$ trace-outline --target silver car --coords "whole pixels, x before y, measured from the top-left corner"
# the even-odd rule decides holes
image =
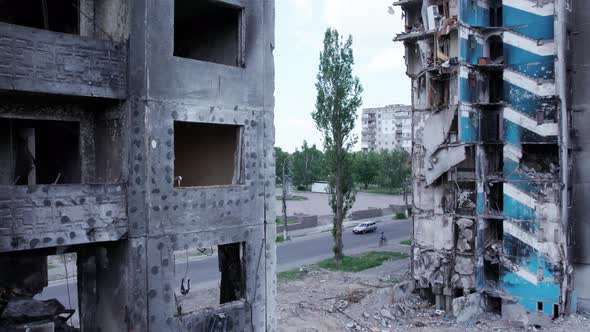
[[[354,234],[359,234],[373,232],[377,230],[376,222],[372,221],[368,222],[363,222],[354,227],[353,230],[352,230]]]

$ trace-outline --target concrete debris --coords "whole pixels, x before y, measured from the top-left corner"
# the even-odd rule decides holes
[[[468,252],[473,250],[474,232],[472,228],[473,224],[474,224],[473,220],[465,218],[460,218],[456,223],[459,229],[459,237],[456,245],[457,249],[461,252]]]
[[[394,318],[391,312],[387,309],[381,309],[380,312],[381,316],[388,319],[392,319]]]
[[[455,298],[453,301],[453,314],[457,322],[465,322],[475,320],[480,315],[485,312],[485,304],[483,296],[479,293],[473,293],[466,296]]]
[[[402,301],[412,294],[415,288],[414,286],[414,282],[412,281],[405,281],[393,287],[392,292],[392,301],[393,303]]]

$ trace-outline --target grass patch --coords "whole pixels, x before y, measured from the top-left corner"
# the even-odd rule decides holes
[[[410,246],[412,243],[413,242],[409,239],[405,240],[400,242],[401,245],[405,245]]]
[[[400,219],[406,219],[407,217],[405,213],[403,212],[397,212],[394,216],[394,218],[399,220]]]
[[[304,196],[294,195],[290,195],[292,196],[288,196],[286,200],[289,201],[301,201],[308,200],[308,198]],[[282,195],[278,195],[277,197],[276,195],[276,200],[282,201]]]
[[[280,243],[285,241],[284,237],[283,235],[279,235],[280,236],[277,236],[275,241],[277,242],[275,243]]]
[[[339,265],[334,264],[333,258],[331,258],[321,261],[318,265],[322,268],[332,270],[336,270],[350,272],[356,272],[365,270],[382,265],[386,261],[392,259],[400,259],[408,257],[406,253],[387,251],[371,251],[358,256],[344,256],[342,263]]]
[[[278,281],[293,281],[302,279],[305,275],[306,274],[305,270],[297,268],[298,269],[294,269],[277,273],[277,277]]]
[[[287,224],[295,224],[297,223],[296,219],[291,217],[287,217]],[[275,221],[277,225],[284,225],[282,217],[277,217]]]

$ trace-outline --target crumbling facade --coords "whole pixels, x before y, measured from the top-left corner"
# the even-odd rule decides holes
[[[39,323],[48,330],[65,330],[65,324],[56,316],[67,303],[43,302],[34,299],[47,284],[47,255],[77,253],[78,312],[81,331],[258,331],[275,329],[274,304],[276,293],[274,228],[274,60],[274,0],[147,1],[111,0],[77,0],[73,1],[0,1],[0,329],[16,330]],[[219,297],[212,305],[193,311],[182,300],[188,289],[179,283],[179,256],[174,253],[203,248],[217,248],[219,268]],[[200,283],[198,273],[191,276],[193,288]],[[21,315],[21,306],[32,309]]]
[[[588,27],[576,24],[576,15],[584,15],[587,1],[534,0],[403,0],[393,3],[402,7],[406,23],[405,31],[395,38],[405,44],[407,72],[412,81],[413,123],[425,123],[413,131],[413,171],[414,211],[413,276],[423,295],[433,297],[439,309],[450,310],[454,298],[474,292],[485,294],[486,307],[511,318],[534,320],[566,314],[575,310],[578,297],[588,299],[588,286],[574,279],[574,265],[588,264],[588,246],[579,242],[588,242],[587,221],[571,215],[585,206],[583,191],[573,192],[574,145],[570,141],[572,122],[572,99],[584,100],[586,94],[581,86],[577,92],[572,86],[571,57],[582,49],[574,47],[571,38],[579,25],[583,32]],[[585,240],[574,235],[577,229],[584,232]],[[579,82],[588,76],[579,75]]]

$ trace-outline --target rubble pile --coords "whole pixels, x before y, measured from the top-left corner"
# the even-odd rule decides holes
[[[433,303],[420,297],[414,289],[408,270],[409,264],[408,260],[386,262],[383,266],[357,273],[335,272],[313,268],[306,270],[303,280],[280,282],[278,288],[278,309],[279,331],[289,332],[334,331],[386,332],[401,331],[519,331],[534,331],[538,330],[570,332],[590,330],[590,321],[587,315],[577,315],[556,319],[543,326],[524,324],[520,321],[503,319],[499,313],[486,312],[483,297],[480,293],[467,294],[462,297],[454,298],[452,311],[437,310]]]

